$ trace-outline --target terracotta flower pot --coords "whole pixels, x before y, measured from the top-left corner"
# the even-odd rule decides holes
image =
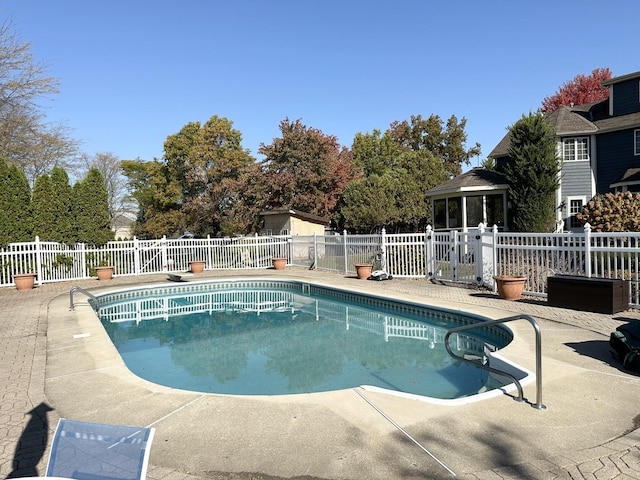
[[[501,298],[511,301],[519,300],[521,297],[526,277],[522,276],[500,275],[502,276],[495,276],[494,279],[496,281],[498,293]]]
[[[363,263],[361,264],[356,264],[354,265],[356,269],[357,277],[360,279],[368,279],[371,275],[373,267],[373,265],[368,263]]]
[[[205,261],[191,261],[190,263],[189,261],[190,271],[195,274],[204,272],[203,271],[206,263]]]
[[[275,257],[273,258],[272,259],[272,263],[275,270],[284,270],[286,266],[287,260],[286,258],[282,257]]]
[[[33,288],[34,286],[36,275],[35,273],[28,273],[26,274],[14,274],[13,279],[17,290],[28,290]]]
[[[97,266],[99,267],[95,267],[96,273],[98,280],[111,280],[113,276],[114,271],[114,267],[112,266]]]

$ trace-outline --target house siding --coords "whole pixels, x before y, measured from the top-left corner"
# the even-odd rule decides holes
[[[562,200],[566,200],[566,196],[585,196],[588,200],[592,197],[591,184],[591,170],[589,162],[585,161],[579,162],[565,162],[562,169],[561,184],[561,192]]]
[[[598,159],[599,157],[596,180],[597,191],[602,193],[612,191],[609,186],[615,180],[628,168],[640,164],[640,157],[634,156],[634,129],[630,129],[602,134],[598,136]]]
[[[637,78],[624,82],[622,82],[613,86],[613,116],[623,115],[640,111],[640,83]]]

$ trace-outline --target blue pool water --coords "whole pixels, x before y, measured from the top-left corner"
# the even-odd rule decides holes
[[[155,383],[186,390],[227,394],[272,395],[329,391],[367,385],[400,392],[444,399],[459,398],[500,386],[486,371],[453,360],[444,349],[443,340],[448,328],[483,320],[475,317],[290,281],[242,281],[189,283],[176,287],[147,288],[114,293],[99,297],[99,315],[109,335],[129,369],[138,376]],[[450,340],[455,353],[481,355],[488,350],[496,350],[511,342],[512,334],[506,327],[472,329],[473,336],[453,335]]]

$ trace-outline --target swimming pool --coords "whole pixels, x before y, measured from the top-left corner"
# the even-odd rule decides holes
[[[173,286],[151,287],[114,292],[98,296],[99,315],[106,330],[129,369],[138,376],[155,383],[181,389],[224,394],[263,395],[310,393],[344,389],[364,385],[395,392],[444,399],[465,397],[502,386],[500,382],[481,369],[454,361],[446,352],[442,341],[448,329],[465,324],[480,322],[485,318],[295,281],[253,279],[195,282]],[[513,338],[511,331],[503,325],[472,330],[471,335],[453,334],[451,344],[455,352],[489,361],[490,353],[506,346]]]

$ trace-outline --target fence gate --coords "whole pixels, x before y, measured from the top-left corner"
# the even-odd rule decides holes
[[[479,229],[465,232],[456,231],[442,232],[427,232],[427,253],[430,277],[457,282],[482,283],[481,260],[481,237]]]

